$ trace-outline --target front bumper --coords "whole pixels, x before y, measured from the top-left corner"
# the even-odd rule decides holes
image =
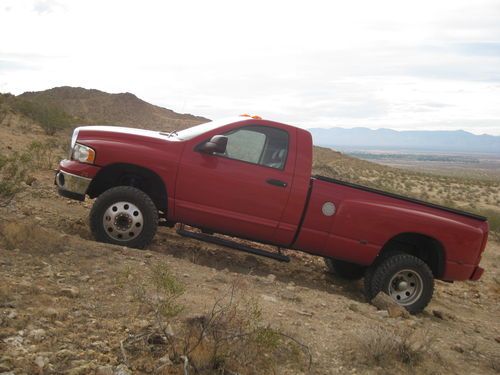
[[[60,169],[56,174],[55,179],[55,183],[58,187],[58,191],[60,195],[70,199],[74,199],[82,201],[85,199],[85,195],[92,180],[91,178],[88,178],[69,173]]]

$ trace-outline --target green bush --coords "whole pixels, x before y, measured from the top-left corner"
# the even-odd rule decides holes
[[[51,105],[28,101],[17,98],[11,99],[12,103],[11,104],[13,109],[19,112],[25,116],[40,124],[47,135],[54,135],[59,130],[75,125],[76,119],[69,115],[67,113],[60,109]]]

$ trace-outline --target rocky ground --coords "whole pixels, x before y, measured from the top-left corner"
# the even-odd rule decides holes
[[[206,312],[233,285],[238,285],[237,292],[256,301],[262,310],[263,322],[307,345],[313,357],[310,370],[305,363],[287,366],[280,358],[272,358],[276,374],[492,374],[500,372],[500,244],[491,241],[481,262],[487,271],[479,282],[446,283],[438,282],[433,300],[425,312],[417,316],[393,318],[364,301],[360,282],[347,282],[326,273],[322,259],[291,252],[292,261],[286,264],[179,237],[173,229],[161,228],[152,246],[145,252],[92,242],[86,222],[91,202],[80,203],[61,198],[55,193],[51,172],[39,172],[36,180],[0,211],[0,374],[117,374],[150,373],[183,374],[182,366],[170,363],[164,344],[150,342],[138,352],[125,348],[125,359],[121,345],[122,341],[155,326],[151,314],[134,298],[133,284],[144,278],[154,264],[165,264],[186,289],[178,301],[185,307],[169,329],[177,330],[176,322]]]

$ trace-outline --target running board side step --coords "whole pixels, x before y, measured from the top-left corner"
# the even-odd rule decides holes
[[[210,243],[223,246],[253,254],[274,259],[280,261],[285,262],[289,262],[290,258],[287,256],[279,253],[275,253],[255,248],[248,246],[229,240],[201,233],[197,233],[185,230],[182,225],[177,231],[178,234],[184,237],[191,238]]]

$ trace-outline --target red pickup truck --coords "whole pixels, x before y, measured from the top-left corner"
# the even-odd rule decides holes
[[[243,116],[226,120],[214,121],[176,132],[168,133],[110,126],[88,126],[77,128],[73,133],[70,159],[61,161],[56,179],[60,195],[74,199],[97,198],[90,213],[91,230],[97,240],[142,249],[151,242],[159,225],[171,226],[181,223],[180,234],[283,260],[289,259],[278,250],[282,248],[295,249],[324,257],[329,270],[347,278],[365,278],[365,292],[369,300],[382,290],[413,314],[423,310],[433,295],[434,279],[451,280],[478,280],[484,271],[478,264],[487,241],[488,225],[485,217],[322,176],[311,176],[312,142],[310,133],[303,129],[275,122]],[[213,233],[237,237],[279,247],[277,252],[266,251],[226,239]],[[184,224],[200,229],[202,233],[184,230]]]

